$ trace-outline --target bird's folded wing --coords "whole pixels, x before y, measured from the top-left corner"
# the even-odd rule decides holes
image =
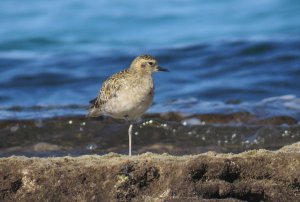
[[[100,91],[98,97],[93,100],[91,100],[91,107],[89,108],[100,108],[108,101],[114,97],[117,96],[119,89],[121,89],[124,84],[124,80],[128,75],[128,70],[124,70],[120,72],[111,76],[111,77],[104,82]]]

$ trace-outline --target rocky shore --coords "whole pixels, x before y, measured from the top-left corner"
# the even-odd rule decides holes
[[[222,154],[210,152],[197,155],[173,156],[165,154],[161,155],[150,153],[130,157],[113,153],[102,156],[94,155],[89,155],[77,157],[31,158],[14,156],[0,159],[0,201],[7,201],[299,201],[300,195],[300,142],[286,146],[277,151],[259,150],[253,150],[237,154]]]

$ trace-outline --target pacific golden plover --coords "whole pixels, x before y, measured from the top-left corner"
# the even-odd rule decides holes
[[[153,73],[157,71],[169,71],[159,66],[157,61],[152,55],[141,55],[134,59],[129,68],[115,74],[104,82],[97,98],[90,101],[91,105],[88,113],[88,117],[107,116],[117,119],[124,119],[131,122],[128,130],[129,140],[129,156],[131,156],[131,145],[132,121],[138,120],[151,105],[153,100],[154,90]]]

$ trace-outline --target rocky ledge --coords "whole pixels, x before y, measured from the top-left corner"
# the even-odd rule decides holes
[[[202,154],[189,156],[172,156],[165,154],[161,155],[149,153],[131,157],[111,153],[103,156],[91,155],[76,157],[36,158],[18,157],[0,158],[0,201],[7,201],[173,201],[277,201],[299,201],[300,197],[300,142],[292,145],[284,147],[278,151],[254,150],[238,154],[221,154],[210,152]]]

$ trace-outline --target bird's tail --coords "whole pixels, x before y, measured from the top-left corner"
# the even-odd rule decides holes
[[[90,108],[88,114],[87,113],[86,117],[97,117],[102,115],[102,113],[100,109],[92,108]]]
[[[91,105],[90,104],[88,115],[87,113],[86,117],[97,117],[102,115],[100,108],[99,110],[98,101],[96,97],[95,99],[91,100],[90,99],[90,103]]]

